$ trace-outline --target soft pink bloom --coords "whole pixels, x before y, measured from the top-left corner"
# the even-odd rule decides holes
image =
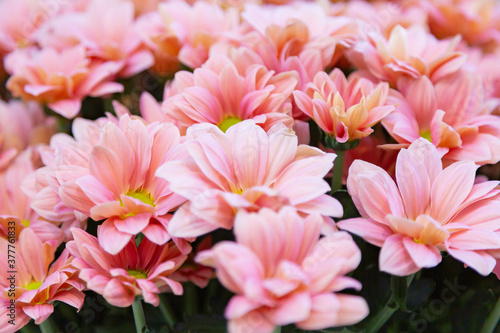
[[[171,190],[188,199],[187,203],[177,210],[167,229],[171,235],[179,237],[195,237],[212,231],[218,228],[231,229],[234,222],[235,214],[242,210],[255,211],[265,207],[278,210],[283,206],[292,205],[303,215],[317,213],[323,215],[326,222],[325,231],[334,223],[329,216],[338,217],[342,216],[343,211],[339,202],[325,193],[331,187],[322,179],[332,167],[335,155],[322,153],[319,149],[304,145],[297,146],[297,138],[292,130],[282,125],[277,125],[266,132],[252,121],[248,120],[232,126],[224,133],[216,126],[209,124],[194,125],[188,129],[185,147],[190,156],[187,160],[167,162],[157,170],[157,176],[168,180]]]
[[[461,71],[453,75],[445,78],[434,84],[426,77],[422,77],[417,80],[407,79],[399,81],[398,87],[402,94],[394,93],[391,99],[393,103],[398,104],[397,111],[385,118],[382,123],[394,139],[402,146],[406,146],[420,137],[424,137],[433,143],[445,160],[454,161],[471,160],[479,164],[497,163],[500,159],[500,116],[490,114],[498,105],[498,101],[489,100],[487,92],[480,77],[474,73],[467,71]]]
[[[45,116],[42,109],[37,103],[32,102],[26,103],[12,100],[8,102],[0,101],[0,171],[8,166],[11,161],[21,152],[29,147],[36,147],[41,144],[45,144],[49,142],[50,138],[56,131],[56,118]],[[33,154],[34,162],[38,165],[40,159],[33,148]]]
[[[441,251],[445,251],[483,275],[488,275],[496,265],[496,261],[492,254],[500,249],[500,213],[498,209],[500,202],[500,191],[495,188],[500,182],[490,181],[474,184],[477,167],[472,161],[459,161],[443,170],[440,156],[435,147],[425,139],[421,138],[399,153],[396,166],[396,184],[383,169],[357,159],[351,166],[347,183],[348,190],[362,217],[339,221],[336,226],[360,236],[370,243],[382,248],[379,259],[380,270],[395,275],[404,276],[418,271],[423,268],[434,267],[442,261]]]
[[[5,60],[6,69],[12,75],[7,82],[7,87],[15,97],[20,97],[25,100],[32,100],[42,103],[46,103],[51,109],[67,118],[74,118],[80,110],[82,100],[89,95],[94,97],[122,91],[124,86],[111,81],[120,68],[117,64],[111,62],[99,64],[92,62],[86,55],[84,47],[78,46],[59,52],[51,48],[46,48],[39,50],[32,48],[19,50],[12,53]]]
[[[173,119],[183,135],[192,124],[207,123],[215,124],[225,131],[232,125],[246,119],[253,119],[266,130],[279,122],[285,123],[290,128],[293,124],[290,97],[298,82],[297,72],[289,72],[277,74],[260,65],[253,65],[247,68],[245,72],[240,73],[237,68],[228,58],[221,56],[214,56],[208,60],[202,68],[198,68],[192,73],[183,71],[177,73],[173,82],[166,91],[166,98],[162,107],[167,116]]]
[[[119,102],[115,100],[112,101],[113,108],[118,118],[126,114],[130,116],[133,119],[137,119],[141,120],[147,124],[150,124],[156,122],[169,122],[174,124],[175,120],[171,119],[168,115],[163,112],[161,105],[150,93],[145,91],[140,95],[139,102],[139,109],[141,117],[133,115],[127,107]],[[109,120],[112,116],[108,114]]]
[[[384,37],[379,33],[374,31],[367,31],[365,38],[360,40],[346,54],[348,58],[358,69],[366,70],[377,80],[386,81],[395,85],[402,76],[416,79],[424,75],[430,78],[433,83],[444,77],[457,71],[466,62],[466,55],[456,50],[461,38],[458,36],[451,40],[438,40],[432,35],[428,33],[420,26],[412,26],[407,29],[397,24],[392,30],[388,39]]]
[[[159,298],[157,294],[170,291],[177,295],[183,294],[182,284],[170,279],[169,275],[180,267],[188,256],[182,254],[176,246],[170,243],[159,245],[153,243],[145,237],[137,247],[134,240],[129,241],[123,249],[114,255],[109,254],[99,244],[97,238],[80,229],[72,229],[74,240],[67,243],[67,248],[74,257],[73,265],[80,270],[80,277],[86,284],[86,288],[102,295],[111,305],[119,307],[126,307],[132,304],[136,296],[142,296],[145,302],[155,306],[159,306]]]
[[[99,244],[113,255],[122,250],[135,235],[142,233],[151,241],[159,245],[164,244],[171,239],[166,229],[171,217],[169,213],[185,202],[184,198],[172,192],[165,180],[155,177],[156,169],[165,162],[179,158],[183,152],[177,149],[180,139],[179,132],[176,127],[168,123],[147,125],[139,119],[131,120],[127,114],[120,118],[118,125],[108,121],[102,129],[98,143],[92,147],[88,162],[88,167],[68,169],[61,168],[55,177],[72,179],[60,185],[58,193],[65,205],[97,221],[106,220],[98,227]]]
[[[368,315],[368,305],[362,297],[335,293],[347,288],[361,289],[361,283],[344,275],[356,268],[361,261],[361,253],[349,234],[340,231],[319,240],[322,218],[318,215],[311,215],[304,219],[299,216],[292,207],[287,207],[277,213],[264,207],[259,213],[249,213],[243,212],[237,216],[234,230],[237,242],[224,241],[217,244],[210,250],[200,253],[197,257],[197,261],[203,264],[215,267],[218,279],[227,289],[236,294],[230,301],[225,311],[225,317],[229,320],[228,332],[252,332],[259,333],[272,332],[275,326],[283,326],[294,323],[301,329],[316,330],[333,326],[353,325]]]
[[[259,6],[252,4],[247,4],[241,15],[245,22],[263,38],[268,43],[258,43],[252,49],[265,49],[267,54],[261,53],[262,58],[272,57],[276,59],[272,62],[287,63],[287,58],[297,57],[304,62],[309,58],[314,58],[319,54],[321,61],[321,69],[333,65],[345,49],[353,43],[357,35],[357,26],[354,20],[347,17],[331,17],[320,4],[313,2],[308,3],[298,2],[287,6]],[[274,66],[268,68],[275,69]]]
[[[215,277],[214,270],[213,268],[195,262],[195,256],[199,253],[206,250],[210,249],[212,245],[212,236],[207,236],[203,238],[189,255],[186,261],[178,270],[171,274],[171,278],[176,281],[181,282],[185,282],[190,281],[200,288],[205,288],[209,283],[211,279]]]
[[[63,240],[64,236],[62,229],[58,228],[59,221],[53,222],[45,220],[40,216],[30,207],[31,199],[22,190],[23,182],[27,176],[34,172],[34,168],[31,156],[30,151],[25,151],[14,160],[6,170],[0,172],[0,237],[8,238],[9,234],[13,229],[8,227],[14,227],[15,239],[23,229],[28,228],[34,231],[39,239],[43,242],[52,241],[58,246]]]
[[[79,310],[83,305],[85,294],[81,291],[84,287],[78,276],[78,270],[72,266],[72,259],[66,249],[55,262],[54,256],[58,246],[53,242],[42,243],[36,236],[34,231],[28,228],[22,231],[18,240],[15,244],[16,252],[15,265],[15,281],[8,281],[12,270],[7,255],[7,250],[10,243],[5,238],[0,238],[0,245],[4,251],[0,251],[0,287],[3,291],[0,297],[0,333],[7,333],[15,332],[23,327],[33,318],[37,326],[45,321],[54,311],[53,303],[59,300]],[[15,326],[6,322],[11,319],[8,315],[10,311],[9,307],[13,303],[15,307]],[[9,291],[12,282],[15,286],[15,297],[10,296]],[[15,302],[11,303],[12,298]]]
[[[493,48],[498,47],[500,43],[500,6],[497,0],[429,0],[423,2],[424,6],[428,13],[429,26],[432,33],[438,38],[445,38],[460,34],[470,45],[482,46],[486,50]]]
[[[178,59],[184,64],[192,68],[196,68],[202,65],[208,58],[208,53],[210,48],[214,43],[226,40],[236,39],[239,34],[238,30],[240,17],[237,8],[229,8],[224,10],[218,5],[200,1],[190,5],[183,1],[176,0],[161,3],[158,9],[162,16],[164,23],[164,29],[163,36],[168,36],[172,33],[176,36],[181,45],[178,54]]]
[[[373,131],[372,127],[395,109],[393,105],[387,105],[387,98],[390,86],[386,83],[373,84],[370,80],[351,75],[347,80],[340,69],[334,69],[330,75],[320,72],[314,77],[314,81],[306,85],[304,91],[297,90],[293,93],[295,102],[302,112],[312,118],[325,133],[336,139],[337,142],[343,143],[356,140],[370,135]]]

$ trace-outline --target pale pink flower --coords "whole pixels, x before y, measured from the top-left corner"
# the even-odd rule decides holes
[[[394,93],[391,99],[393,103],[398,104],[397,111],[385,118],[382,123],[394,139],[402,146],[406,146],[420,137],[430,140],[440,153],[447,161],[471,160],[479,164],[497,163],[500,159],[500,116],[490,114],[498,105],[498,101],[491,101],[480,77],[476,74],[464,70],[441,80],[433,85],[427,76],[417,80],[409,79],[400,81],[398,87],[402,94]]]
[[[141,117],[133,115],[128,108],[119,102],[115,100],[112,101],[113,108],[118,118],[126,114],[130,116],[133,119],[138,119],[144,121],[147,125],[156,122],[162,122],[160,123],[169,122],[173,123],[176,121],[172,119],[167,115],[163,111],[161,105],[150,93],[144,91],[141,95],[139,99],[139,109]],[[112,117],[108,114],[108,118]]]
[[[195,262],[195,258],[197,254],[203,251],[210,249],[212,246],[212,236],[205,236],[198,244],[189,255],[185,263],[176,271],[169,276],[174,280],[182,283],[190,281],[200,288],[205,288],[209,283],[211,279],[215,277],[215,273],[213,268]]]
[[[181,158],[183,152],[176,147],[180,141],[179,131],[174,125],[167,123],[146,125],[139,119],[131,120],[128,115],[123,115],[117,125],[112,122],[106,123],[100,134],[99,143],[93,146],[88,160],[88,168],[61,169],[56,175],[59,179],[65,177],[70,179],[59,186],[59,194],[63,203],[67,206],[97,221],[106,220],[98,229],[99,243],[108,252],[115,254],[122,250],[135,235],[142,233],[151,241],[159,245],[164,244],[171,239],[166,229],[171,217],[169,213],[185,202],[184,198],[172,192],[165,180],[155,177],[156,169],[165,162]]]
[[[357,159],[351,166],[347,183],[348,190],[362,217],[344,220],[337,223],[338,227],[360,236],[370,243],[382,248],[379,257],[380,270],[395,275],[404,276],[418,271],[423,268],[434,267],[442,261],[441,251],[445,251],[483,275],[491,273],[496,264],[496,260],[489,252],[500,249],[499,222],[500,191],[495,188],[500,182],[490,181],[474,184],[477,166],[471,161],[459,161],[443,170],[441,159],[435,147],[424,138],[416,140],[409,148],[400,151],[396,165],[396,184],[383,169]]]
[[[352,45],[357,35],[357,25],[354,20],[347,17],[331,17],[320,4],[313,2],[309,3],[298,2],[287,6],[259,6],[252,4],[247,4],[241,15],[245,22],[249,24],[253,30],[257,31],[262,38],[269,42],[272,48],[265,45],[257,46],[261,48],[266,47],[267,54],[260,54],[265,58],[271,56],[280,62],[285,63],[287,58],[296,56],[303,61],[309,58],[314,58],[319,53],[321,60],[322,69],[334,64],[346,48]]]
[[[392,30],[388,39],[383,37],[380,33],[373,31],[366,32],[366,38],[360,40],[345,54],[348,58],[358,69],[366,70],[377,80],[386,81],[395,85],[401,76],[416,79],[424,75],[429,77],[433,83],[457,71],[466,62],[466,55],[456,50],[460,39],[459,35],[452,39],[439,41],[432,35],[428,33],[420,26],[412,26],[407,29],[397,24]]]
[[[214,56],[208,60],[202,68],[198,68],[192,73],[182,71],[176,74],[174,81],[166,92],[166,98],[162,107],[167,116],[173,119],[183,135],[191,125],[199,123],[208,123],[215,124],[224,131],[234,124],[247,119],[253,119],[266,130],[279,122],[285,123],[290,128],[293,124],[290,97],[298,82],[296,72],[289,72],[277,74],[260,65],[253,65],[247,68],[244,73],[240,73],[235,65],[228,58],[221,56]]]
[[[224,10],[218,5],[200,1],[190,5],[183,1],[175,0],[160,4],[158,9],[162,16],[164,23],[164,36],[168,36],[172,33],[175,35],[182,46],[179,50],[178,59],[184,64],[192,68],[196,68],[202,65],[208,58],[208,53],[210,48],[214,43],[226,40],[237,39],[240,19],[238,10],[235,8],[229,8]]]
[[[80,110],[82,100],[89,95],[94,97],[122,91],[123,85],[111,81],[120,68],[117,64],[111,62],[99,64],[91,62],[87,56],[83,47],[78,46],[59,52],[51,48],[46,48],[39,50],[32,48],[15,51],[6,58],[5,63],[7,71],[12,75],[7,82],[7,87],[15,97],[20,97],[26,100],[32,100],[42,103],[46,103],[51,109],[67,118],[74,118]]]
[[[486,50],[498,47],[500,42],[500,4],[495,0],[429,0],[423,2],[424,7],[428,13],[429,26],[432,33],[438,38],[445,38],[460,34],[469,45],[481,46]]]
[[[59,221],[55,222],[47,221],[40,216],[30,207],[31,199],[22,190],[23,182],[27,176],[34,172],[35,169],[32,160],[30,151],[25,151],[14,160],[7,169],[0,173],[0,237],[8,238],[10,231],[15,230],[14,238],[17,238],[23,229],[28,228],[34,231],[42,242],[54,241],[57,246],[63,241],[64,235],[62,230],[58,228]],[[11,232],[9,236],[13,236]],[[13,229],[8,227],[15,227]]]
[[[347,288],[361,289],[361,283],[345,275],[360,265],[361,253],[349,234],[340,231],[319,240],[322,218],[318,215],[311,215],[303,219],[290,206],[277,212],[264,208],[258,213],[249,213],[243,212],[236,217],[234,232],[237,242],[224,241],[217,244],[210,250],[200,253],[197,257],[197,261],[203,264],[215,267],[218,279],[227,289],[236,294],[230,301],[225,311],[229,332],[252,332],[259,333],[272,332],[275,326],[283,326],[294,323],[301,329],[316,330],[334,326],[353,325],[368,315],[368,306],[364,299],[358,296],[335,293]]]
[[[340,69],[334,69],[329,76],[324,72],[320,72],[314,77],[314,81],[306,85],[304,91],[297,90],[293,93],[295,102],[301,111],[313,119],[323,131],[338,142],[343,143],[356,140],[370,135],[373,131],[372,127],[396,108],[392,105],[387,105],[387,98],[389,91],[388,83],[373,84],[370,80],[355,76],[351,76],[347,80]]]
[[[78,270],[72,266],[72,259],[66,249],[54,262],[54,256],[58,246],[53,242],[42,243],[36,236],[34,231],[28,228],[22,231],[18,240],[15,244],[15,263],[11,266],[12,262],[8,260],[8,246],[12,244],[4,238],[0,238],[1,247],[6,250],[0,252],[0,287],[3,291],[0,297],[0,333],[7,333],[15,332],[23,327],[33,318],[37,326],[45,321],[54,311],[54,301],[61,301],[79,310],[83,305],[85,294],[81,291],[84,287],[78,276]],[[7,322],[13,318],[8,315],[14,312],[15,326]],[[14,280],[9,280],[12,276],[12,271],[16,271]],[[15,311],[11,311],[10,305],[13,304]],[[11,292],[11,282],[15,286]]]
[[[171,190],[189,200],[177,211],[169,224],[168,231],[172,236],[183,237],[195,237],[212,231],[218,228],[232,229],[236,212],[243,210],[256,211],[263,207],[279,210],[282,206],[293,205],[303,215],[317,213],[323,215],[325,220],[325,232],[332,227],[333,222],[329,216],[340,217],[343,213],[342,207],[337,200],[324,193],[330,190],[330,186],[322,179],[333,166],[334,154],[326,154],[315,148],[304,145],[297,146],[297,138],[292,130],[282,125],[277,125],[266,132],[252,121],[248,120],[232,126],[224,133],[216,126],[209,124],[195,125],[188,129],[185,147],[190,156],[186,160],[167,162],[158,169],[157,176],[168,180]]]
[[[45,116],[41,107],[36,103],[32,102],[24,103],[13,100],[6,102],[0,100],[0,171],[6,168],[13,159],[22,151],[29,147],[35,147],[49,142],[50,138],[56,131],[56,118]],[[35,164],[39,165],[39,158],[35,148],[33,150],[33,156]]]
[[[86,284],[86,288],[102,295],[111,305],[119,307],[126,307],[132,304],[136,296],[142,296],[145,302],[155,306],[159,306],[159,298],[157,294],[165,292],[172,292],[177,295],[181,295],[183,291],[182,285],[178,282],[171,280],[169,275],[180,267],[188,256],[182,254],[176,246],[170,243],[159,245],[153,243],[145,237],[137,247],[134,240],[130,240],[122,250],[113,255],[105,251],[100,245],[97,238],[80,229],[72,229],[74,240],[67,243],[67,248],[74,257],[73,265],[80,270],[80,277]]]

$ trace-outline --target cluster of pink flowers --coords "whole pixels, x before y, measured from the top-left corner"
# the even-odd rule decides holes
[[[39,325],[53,313],[55,300],[81,309],[86,289],[101,294],[112,306],[129,307],[137,297],[157,307],[160,293],[171,292],[181,296],[186,280],[204,288],[213,277],[234,294],[225,311],[229,332],[272,332],[275,327],[293,324],[302,329],[313,330],[359,323],[370,313],[363,297],[340,292],[345,289],[361,290],[361,283],[347,275],[361,263],[361,252],[347,231],[380,248],[379,270],[402,277],[439,264],[444,251],[482,275],[500,274],[500,191],[498,175],[475,176],[479,167],[500,162],[500,72],[487,67],[500,60],[500,5],[496,1],[436,0],[392,2],[218,1],[173,1],[89,0],[59,2],[54,7],[32,0],[5,0],[0,3],[0,77],[5,87],[0,94],[0,161],[0,287],[0,333],[15,332],[33,319]],[[129,110],[121,102],[141,74],[166,82],[162,101],[145,91]],[[361,217],[345,219],[342,204],[330,195],[344,183]],[[90,97],[105,99],[115,110],[97,110],[98,120],[77,117]],[[14,242],[17,248],[15,287],[8,283],[9,259],[4,249]],[[232,230],[235,240],[212,243],[209,234],[221,229]],[[13,303],[18,315],[14,326],[8,322],[9,305]],[[90,223],[98,225],[96,235],[85,231]],[[66,248],[57,259],[54,254],[60,244]]]

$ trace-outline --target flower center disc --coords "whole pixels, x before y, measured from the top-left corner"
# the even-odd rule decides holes
[[[225,118],[219,124],[218,126],[224,133],[232,126],[242,121],[241,119],[237,117],[230,116]]]

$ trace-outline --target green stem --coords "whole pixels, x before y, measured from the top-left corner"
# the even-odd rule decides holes
[[[340,189],[341,189],[342,185],[343,170],[344,166],[345,151],[343,150],[337,150],[334,152],[338,155],[337,156],[334,162],[333,173],[331,181],[331,195]]]
[[[168,327],[172,330],[175,324],[176,320],[173,310],[170,304],[167,300],[165,294],[161,294],[159,295],[160,301],[160,305],[159,303],[160,310],[166,322]]]
[[[273,329],[273,333],[281,333],[281,326],[276,326],[274,330]]]
[[[55,333],[59,332],[59,329],[55,323],[52,319],[52,317],[48,317],[45,321],[40,324],[39,327],[42,333]]]
[[[188,282],[184,284],[184,313],[188,316],[192,316],[196,314],[197,313],[198,305],[197,288],[195,284],[191,282]]]
[[[20,330],[21,333],[38,333],[38,330],[37,330],[35,325],[34,325],[30,322],[22,328]]]
[[[500,297],[499,297],[493,309],[487,318],[480,332],[481,333],[492,333],[496,327],[500,320]]]
[[[132,305],[133,314],[137,333],[144,333],[149,332],[147,326],[143,309],[142,304],[141,298],[140,297],[136,297]]]
[[[366,333],[373,333],[378,332],[381,327],[385,324],[398,309],[398,307],[395,303],[392,296],[385,306],[365,325],[366,329]]]

